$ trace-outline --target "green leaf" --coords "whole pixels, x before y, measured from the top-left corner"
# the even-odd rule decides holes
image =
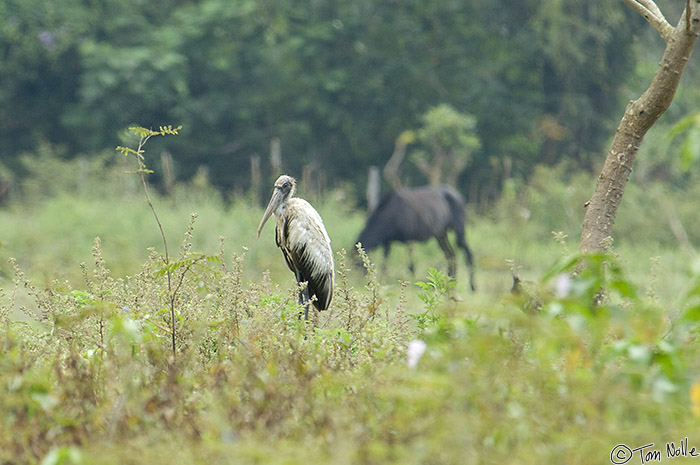
[[[693,322],[695,323],[700,322],[700,303],[691,306],[685,309],[681,315],[680,320],[686,322]]]
[[[696,127],[700,126],[700,113],[694,113],[686,116],[680,119],[670,130],[667,135],[669,142],[684,132],[695,126]]]
[[[689,130],[682,146],[681,153],[681,157],[679,163],[679,167],[683,172],[687,172],[700,158],[700,127],[695,126]]]
[[[633,299],[637,299],[638,297],[637,291],[634,285],[628,281],[623,279],[612,280],[609,284],[609,288],[616,291],[623,297]]]
[[[40,465],[78,465],[84,463],[84,459],[82,451],[77,446],[62,446],[51,449],[44,457],[40,463]]]
[[[133,126],[128,128],[131,132],[135,133],[138,137],[143,138],[149,137],[155,135],[159,134],[158,133],[146,128],[138,126]]]

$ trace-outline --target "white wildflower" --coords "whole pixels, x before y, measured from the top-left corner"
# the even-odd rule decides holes
[[[558,276],[555,285],[555,294],[557,298],[561,299],[566,298],[569,294],[571,290],[572,284],[572,279],[567,273],[563,273]]]
[[[426,347],[426,343],[424,341],[416,339],[409,342],[407,349],[407,364],[409,368],[414,369],[417,365],[418,362],[425,351]]]

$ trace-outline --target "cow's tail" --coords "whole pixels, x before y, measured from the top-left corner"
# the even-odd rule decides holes
[[[466,203],[462,195],[455,189],[449,186],[444,186],[443,192],[443,196],[449,206],[450,214],[450,221],[449,223],[452,230],[460,237],[464,237],[465,232],[466,214]]]

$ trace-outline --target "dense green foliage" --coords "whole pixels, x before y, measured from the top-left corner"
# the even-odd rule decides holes
[[[472,192],[493,191],[494,182],[512,173],[529,173],[538,161],[550,163],[566,158],[588,164],[600,151],[625,103],[621,90],[633,69],[633,30],[644,23],[617,0],[589,3],[573,1],[481,2],[381,2],[374,0],[339,2],[225,0],[146,2],[134,0],[103,2],[76,0],[7,0],[0,5],[0,81],[0,155],[16,176],[23,174],[16,162],[18,156],[49,142],[67,155],[92,154],[119,144],[116,129],[135,123],[154,128],[164,124],[183,125],[183,137],[161,144],[174,155],[180,178],[192,178],[200,165],[207,165],[214,185],[246,192],[250,186],[250,156],[267,154],[272,138],[281,139],[284,169],[299,176],[305,167],[323,174],[309,177],[323,187],[337,185],[340,178],[360,184],[370,164],[383,164],[390,156],[395,140],[402,131],[418,129],[425,111],[445,103],[460,112],[474,115],[481,145],[460,182]],[[277,176],[265,162],[264,176]]]

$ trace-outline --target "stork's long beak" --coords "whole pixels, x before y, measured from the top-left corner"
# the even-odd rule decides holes
[[[268,204],[264,214],[257,231],[257,237],[259,238],[261,232],[265,224],[269,218],[282,202],[283,200],[283,194],[281,190],[275,188],[271,198]]]

